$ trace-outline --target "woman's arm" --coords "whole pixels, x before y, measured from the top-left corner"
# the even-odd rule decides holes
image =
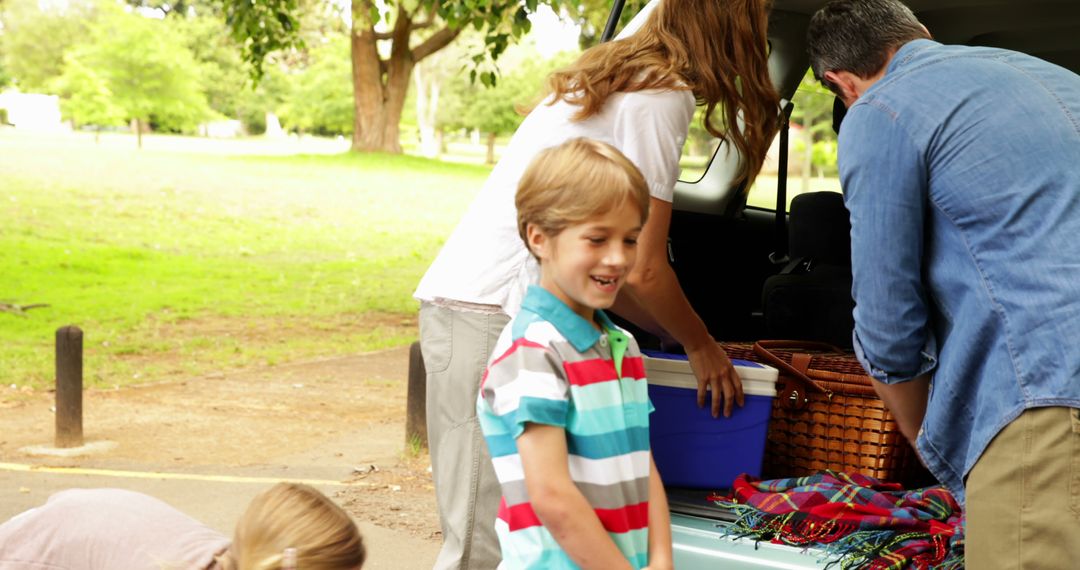
[[[649,570],[668,570],[673,568],[672,534],[669,509],[663,484],[650,452],[649,508]]]
[[[565,432],[563,428],[549,425],[530,423],[516,440],[523,467],[526,487],[533,510],[544,526],[573,560],[582,568],[613,569],[631,568],[630,564],[603,527],[591,506],[570,478]]]
[[[712,389],[711,407],[713,416],[719,416],[722,406],[724,417],[730,416],[735,401],[742,407],[744,400],[742,384],[727,356],[711,336],[701,319],[690,305],[667,258],[667,242],[672,212],[671,203],[653,197],[650,202],[650,214],[639,238],[637,260],[617,305],[613,308],[617,314],[620,308],[627,309],[622,315],[648,330],[660,327],[683,346],[689,358],[691,367],[698,381],[698,405],[704,407],[707,387]],[[651,321],[641,316],[642,311],[650,317]]]

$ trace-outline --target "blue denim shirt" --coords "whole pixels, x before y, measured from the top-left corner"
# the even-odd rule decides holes
[[[996,434],[1027,408],[1046,406],[1080,407],[1080,76],[1035,58],[999,49],[941,45],[928,39],[906,43],[895,55],[882,79],[869,88],[847,112],[839,137],[839,168],[851,221],[856,355],[874,378],[895,384],[932,371],[930,402],[916,445],[931,472],[963,502],[964,478]]]

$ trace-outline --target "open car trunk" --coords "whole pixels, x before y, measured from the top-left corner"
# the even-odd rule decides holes
[[[779,211],[746,205],[746,191],[732,183],[740,161],[732,149],[717,148],[699,181],[680,181],[676,186],[669,247],[673,265],[683,289],[715,338],[726,341],[753,341],[768,337],[762,304],[763,284],[783,267],[780,244],[787,235],[783,181],[777,185]],[[905,0],[938,42],[998,47],[1032,54],[1076,72],[1080,71],[1080,2],[1061,0]],[[708,499],[711,490],[668,488],[677,569],[824,568],[830,560],[823,551],[730,538],[724,531],[735,520],[732,514]],[[809,65],[805,44],[806,28],[812,15],[827,0],[773,0],[769,26],[770,72],[782,98],[790,102]],[[610,21],[617,22],[623,1],[616,0]],[[651,342],[642,331],[633,329],[644,348]],[[631,33],[641,18],[635,18],[622,33]],[[611,25],[604,36],[608,40],[615,31]]]
[[[669,488],[667,490],[671,514],[675,569],[698,569],[753,570],[767,568],[785,569],[789,570],[823,568],[829,563],[824,551],[755,541],[751,538],[739,538],[728,536],[724,532],[735,519],[731,512],[708,500],[709,492],[697,489]]]

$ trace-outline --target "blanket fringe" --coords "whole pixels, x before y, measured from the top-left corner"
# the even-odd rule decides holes
[[[964,568],[963,556],[952,551],[949,546],[947,537],[920,532],[900,533],[888,530],[858,530],[852,525],[832,521],[816,522],[796,519],[796,513],[769,516],[751,506],[727,501],[716,501],[718,505],[734,513],[737,519],[721,531],[724,536],[731,538],[748,538],[758,541],[764,540],[794,546],[818,548],[825,553],[826,569],[838,567],[842,570],[861,568],[872,570],[900,570],[906,568],[921,570],[960,570]],[[903,544],[914,540],[930,541],[934,547],[933,551],[920,553],[909,559],[895,554]]]

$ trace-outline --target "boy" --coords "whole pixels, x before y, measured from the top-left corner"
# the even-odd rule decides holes
[[[648,214],[649,195],[645,180],[635,166],[613,146],[587,139],[574,139],[540,153],[524,173],[516,194],[519,234],[540,264],[540,284],[529,287],[520,312],[503,330],[483,379],[477,405],[480,422],[503,493],[496,526],[505,568],[671,568],[672,560],[670,521],[664,490],[649,449],[648,415],[651,411],[641,354],[632,336],[614,325],[601,309],[611,307],[635,262],[637,238]]]

